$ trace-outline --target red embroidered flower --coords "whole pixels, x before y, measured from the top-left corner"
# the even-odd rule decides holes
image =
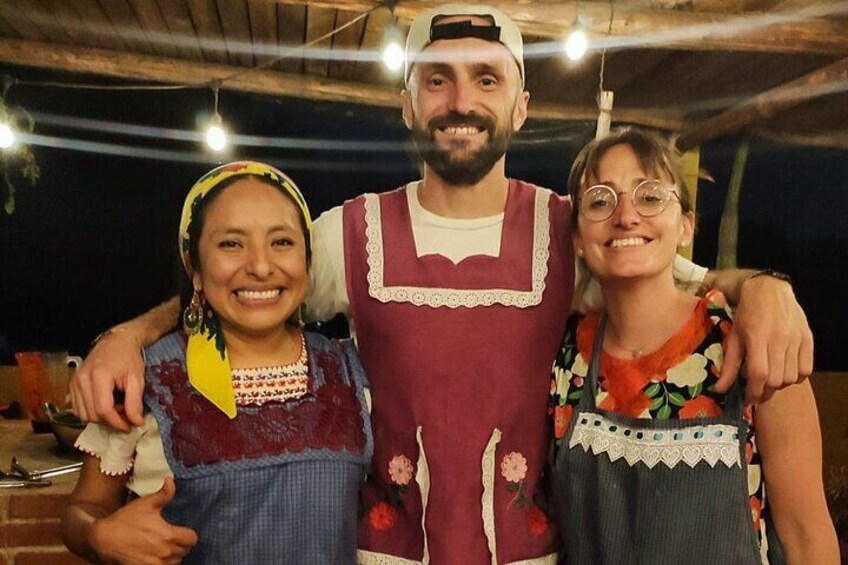
[[[373,506],[368,513],[368,520],[371,527],[378,531],[385,531],[389,529],[394,525],[396,517],[395,511],[387,502],[379,502]]]
[[[558,439],[565,437],[568,425],[569,425],[573,411],[573,405],[566,405],[564,406],[556,406],[554,411],[555,437]]]
[[[340,381],[329,382],[320,387],[316,393],[318,404],[322,407],[321,420],[317,428],[316,433],[323,438],[330,449],[338,450],[346,448],[352,450],[360,450],[364,445],[365,441],[359,412],[360,408],[353,388]]]
[[[324,380],[328,383],[341,381],[341,368],[337,359],[333,356],[325,352],[319,352],[317,355],[317,364],[321,369],[324,375]]]
[[[752,525],[755,531],[759,531],[760,527],[760,518],[762,509],[762,505],[759,499],[755,496],[750,496],[749,498],[751,510]]]
[[[530,530],[534,535],[539,536],[544,535],[548,530],[548,520],[544,513],[534,504],[530,506],[529,517]]]
[[[714,417],[722,414],[721,408],[710,398],[704,395],[702,395],[686,402],[679,412],[679,417],[683,419],[703,417]]]

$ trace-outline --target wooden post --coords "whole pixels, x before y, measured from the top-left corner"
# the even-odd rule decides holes
[[[737,150],[721,220],[719,232],[719,246],[716,264],[717,269],[728,269],[737,267],[738,234],[738,223],[739,201],[744,173],[749,149],[749,142],[748,138],[743,138]]]

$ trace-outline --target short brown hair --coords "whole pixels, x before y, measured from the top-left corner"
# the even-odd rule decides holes
[[[678,197],[684,214],[692,211],[690,195],[685,179],[681,154],[670,140],[655,132],[633,127],[622,127],[612,131],[605,137],[593,140],[583,147],[573,163],[567,183],[568,191],[572,199],[572,221],[576,226],[578,213],[577,200],[587,176],[591,175],[597,178],[599,162],[606,152],[617,145],[626,144],[634,151],[642,168],[646,173],[669,178],[677,188]]]

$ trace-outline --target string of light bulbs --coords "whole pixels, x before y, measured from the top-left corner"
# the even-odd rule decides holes
[[[214,108],[212,117],[207,127],[205,137],[208,147],[215,152],[223,151],[227,146],[227,136],[219,105],[219,90],[223,84],[248,73],[270,67],[286,58],[294,56],[301,52],[330,38],[365,18],[378,9],[385,7],[393,11],[394,1],[386,0],[359,14],[346,23],[335,28],[326,33],[299,46],[284,48],[277,57],[271,58],[258,65],[239,70],[219,78],[201,84],[187,83],[172,85],[133,84],[111,85],[88,83],[24,80],[13,77],[4,77],[2,100],[5,100],[10,87],[14,84],[87,90],[140,91],[149,90],[177,90],[203,88],[211,88],[214,98]],[[0,151],[12,148],[17,140],[14,124],[4,106],[0,105],[4,111],[0,118]],[[387,43],[385,51],[391,55],[384,56],[385,64],[390,71],[397,71],[403,64],[403,50],[395,43]],[[395,62],[399,49],[401,61],[399,65]]]
[[[213,96],[213,111],[211,119],[206,122],[204,138],[209,149],[216,153],[227,149],[229,136],[220,108],[220,90],[226,83],[251,72],[268,68],[285,59],[307,53],[308,49],[330,38],[367,17],[378,9],[387,9],[391,16],[391,22],[383,33],[381,61],[390,73],[397,73],[404,65],[403,35],[394,16],[394,8],[397,0],[384,0],[357,15],[345,23],[301,45],[283,48],[276,57],[270,58],[255,66],[239,69],[227,75],[203,83],[161,84],[140,83],[136,84],[105,84],[74,82],[62,82],[50,80],[41,81],[4,77],[2,101],[6,99],[6,95],[11,85],[22,85],[87,90],[118,91],[171,91],[193,89],[211,89]],[[584,56],[589,46],[584,24],[580,18],[580,0],[575,0],[575,16],[569,36],[561,45],[567,56],[573,60],[578,60]],[[13,147],[17,138],[14,121],[10,119],[8,109],[0,103],[0,151]],[[603,91],[603,80],[604,50],[601,54],[601,68],[600,91]],[[612,12],[610,18],[610,32],[612,25]]]

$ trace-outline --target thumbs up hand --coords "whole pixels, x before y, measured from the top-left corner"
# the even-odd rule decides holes
[[[176,491],[175,485],[172,477],[166,477],[163,487],[155,493],[137,499],[122,507],[112,514],[96,521],[91,530],[91,545],[105,562],[126,565],[148,565],[179,564],[198,541],[197,535],[192,529],[171,525],[162,518],[160,511],[172,501]]]

